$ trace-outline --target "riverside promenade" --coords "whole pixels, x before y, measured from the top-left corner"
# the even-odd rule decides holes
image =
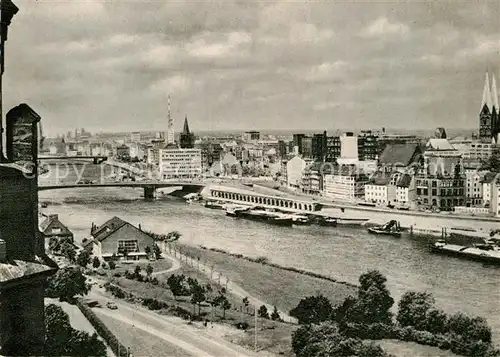
[[[452,227],[468,228],[472,228],[489,232],[490,230],[500,228],[500,218],[495,217],[459,215],[447,212],[437,213],[432,213],[416,211],[405,211],[394,209],[358,206],[352,204],[341,202],[334,202],[323,197],[314,197],[310,195],[292,193],[267,187],[263,185],[256,183],[251,187],[229,182],[223,185],[211,186],[207,186],[202,193],[205,199],[219,199],[216,197],[211,196],[211,189],[223,190],[227,190],[227,192],[266,197],[267,198],[278,200],[293,200],[299,202],[307,202],[313,204],[323,206],[320,210],[313,213],[331,217],[368,218],[370,223],[382,224],[390,220],[398,220],[403,228],[413,228],[416,233],[420,233],[439,234],[443,228],[448,229]],[[250,203],[243,200],[233,199],[229,199],[228,202],[251,205],[256,203]],[[288,211],[306,213],[310,210],[292,209]],[[281,209],[284,207],[277,206],[273,208]]]

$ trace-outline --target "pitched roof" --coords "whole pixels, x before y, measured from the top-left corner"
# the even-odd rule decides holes
[[[397,186],[400,187],[409,187],[411,183],[412,179],[412,176],[408,174],[404,174],[399,180],[397,183]]]
[[[190,133],[187,117],[187,116],[186,114],[183,128],[183,132],[182,133],[186,135],[189,135]]]
[[[398,143],[394,144],[387,144],[384,150],[379,158],[379,165],[391,165],[408,166],[412,161],[415,155],[419,150],[419,145],[415,143]]]
[[[40,224],[40,228],[41,232],[45,235],[59,235],[57,236],[66,235],[72,235],[72,232],[63,224],[60,221],[57,214],[53,215],[48,215],[46,219]],[[61,230],[59,233],[55,234],[51,233],[53,228],[60,228]]]
[[[116,216],[106,222],[102,225],[92,230],[91,234],[96,240],[101,241],[103,240],[126,224],[129,224]]]
[[[486,105],[490,112],[492,111],[492,97],[490,89],[489,78],[489,76],[488,71],[486,74],[482,100],[481,105],[481,109],[479,110],[483,110],[484,106]]]
[[[369,183],[367,184],[374,185],[382,185],[384,186],[390,183],[392,175],[383,173],[384,172],[377,172],[371,177]]]
[[[500,176],[500,174],[495,172],[488,172],[484,177],[482,181],[482,183],[492,183],[497,176]]]

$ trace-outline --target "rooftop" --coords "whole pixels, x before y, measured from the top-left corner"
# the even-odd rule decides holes
[[[420,150],[418,144],[414,143],[399,143],[395,144],[388,144],[382,153],[379,158],[379,165],[388,165],[407,166],[411,164],[414,157]]]

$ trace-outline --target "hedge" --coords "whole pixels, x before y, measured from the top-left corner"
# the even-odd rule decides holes
[[[127,347],[120,343],[118,339],[107,327],[91,309],[84,303],[82,299],[78,299],[76,304],[82,313],[92,325],[100,336],[105,340],[107,344],[112,350],[117,357],[127,357],[129,356]]]
[[[413,342],[420,344],[439,348],[443,350],[449,350],[458,355],[474,357],[489,357],[500,356],[500,352],[495,349],[490,343],[484,342],[479,340],[475,341],[468,340],[464,337],[453,333],[441,334],[434,334],[428,331],[418,330],[413,327],[401,327],[397,325],[390,325],[378,323],[372,324],[360,324],[349,323],[340,325],[341,332],[348,337],[373,340],[390,339],[397,339],[402,341]]]

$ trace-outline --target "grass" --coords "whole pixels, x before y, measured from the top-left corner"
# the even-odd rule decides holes
[[[378,344],[385,350],[395,356],[402,357],[457,357],[459,356],[448,350],[445,351],[435,347],[421,345],[413,342],[407,342],[396,340],[383,340],[379,341],[373,341]]]
[[[276,305],[280,310],[288,312],[296,306],[302,298],[317,294],[322,294],[330,299],[333,305],[341,302],[349,295],[356,295],[357,291],[354,287],[317,278],[254,262],[227,254],[184,245],[178,245],[186,253],[200,258],[203,263],[207,265],[215,264],[215,270],[221,271],[222,274],[254,296],[272,305]]]
[[[116,267],[114,270],[104,269],[106,270],[100,269],[111,275],[117,273],[123,274],[126,270],[133,272],[136,266],[139,265],[143,273],[145,272],[146,268],[149,264],[154,268],[153,272],[161,271],[169,269],[172,265],[172,261],[169,259],[158,259],[160,260],[152,261],[143,260],[135,261],[122,261],[116,262]]]
[[[143,330],[130,326],[125,329],[123,323],[106,315],[100,314],[97,308],[93,310],[106,325],[117,337],[121,341],[126,342],[126,345],[130,347],[131,353],[135,356],[158,356],[181,357],[188,357],[191,355],[182,349],[172,345],[153,335]]]

